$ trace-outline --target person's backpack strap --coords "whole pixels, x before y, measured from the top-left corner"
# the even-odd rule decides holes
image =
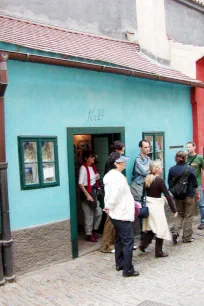
[[[145,182],[143,185],[143,191],[142,195],[141,200],[142,207],[146,207],[146,191]]]
[[[188,165],[190,166],[193,162],[197,156],[197,153],[196,156],[195,154],[193,158]]]

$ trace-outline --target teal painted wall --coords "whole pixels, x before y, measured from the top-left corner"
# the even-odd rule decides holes
[[[167,149],[172,145],[183,145],[192,138],[192,117],[190,99],[190,89],[184,86],[103,73],[39,64],[26,63],[15,61],[8,61],[9,85],[6,92],[5,101],[6,133],[6,150],[8,165],[8,176],[11,223],[12,230],[53,222],[70,218],[69,205],[68,174],[66,132],[66,127],[97,126],[125,126],[126,152],[131,158],[127,168],[127,175],[130,180],[132,167],[135,157],[138,153],[138,143],[142,136],[142,132],[149,131],[165,131],[166,170],[174,163],[174,151]],[[60,181],[60,186],[49,188],[25,191],[21,191],[20,184],[17,139],[17,135],[40,135],[44,136],[54,135],[58,137],[58,146]],[[98,109],[102,110],[100,120],[87,120],[89,112],[95,110],[98,119]]]

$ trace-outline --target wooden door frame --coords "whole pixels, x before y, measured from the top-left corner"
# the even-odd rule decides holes
[[[99,134],[120,134],[120,140],[125,143],[125,127],[67,127],[67,148],[68,168],[69,190],[70,215],[71,234],[72,250],[72,257],[77,259],[78,255],[78,235],[77,224],[76,191],[75,177],[74,158],[74,152],[73,137],[74,135]]]

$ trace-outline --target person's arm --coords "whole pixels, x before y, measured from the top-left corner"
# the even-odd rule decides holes
[[[200,193],[198,187],[198,185],[196,177],[194,168],[192,168],[192,172],[190,174],[190,178],[192,181],[192,185],[194,189],[195,187],[195,196],[196,202],[199,202],[200,200]]]
[[[173,201],[171,196],[166,187],[164,180],[162,179],[160,183],[160,187],[162,192],[166,198],[168,202],[168,204],[172,212],[175,214],[177,211],[174,201]]]
[[[119,180],[114,180],[116,181],[108,182],[108,184],[105,184],[105,209],[112,210],[118,204],[121,194],[121,181]]]
[[[171,182],[173,177],[172,176],[171,171],[169,169],[168,178],[168,185],[170,185],[170,181]]]
[[[92,197],[88,192],[84,186],[84,179],[87,174],[86,172],[86,168],[83,166],[80,167],[79,175],[79,179],[78,183],[80,188],[85,195],[88,201],[94,201]]]
[[[142,176],[146,177],[149,173],[150,172],[148,167],[148,169],[146,169],[142,163],[142,161],[140,157],[137,157],[135,163],[135,172],[139,172]]]
[[[201,165],[201,174],[203,174],[204,172],[204,158],[202,158]]]

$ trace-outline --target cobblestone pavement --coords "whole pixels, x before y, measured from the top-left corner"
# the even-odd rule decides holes
[[[165,243],[165,248],[169,253],[169,258],[154,258],[154,243],[150,246],[147,254],[142,253],[138,250],[134,252],[134,262],[136,269],[140,271],[140,276],[135,278],[123,278],[120,272],[116,272],[114,264],[114,255],[97,252],[92,253],[72,261],[51,266],[38,271],[19,276],[16,283],[12,284],[8,284],[0,288],[0,306],[71,306],[82,305],[97,306],[104,305],[108,306],[115,305],[121,306],[132,305],[137,305],[147,300],[161,303],[171,306],[204,306],[204,232],[196,230],[194,236],[196,239],[194,243],[184,244],[180,242],[175,246],[169,243]]]

